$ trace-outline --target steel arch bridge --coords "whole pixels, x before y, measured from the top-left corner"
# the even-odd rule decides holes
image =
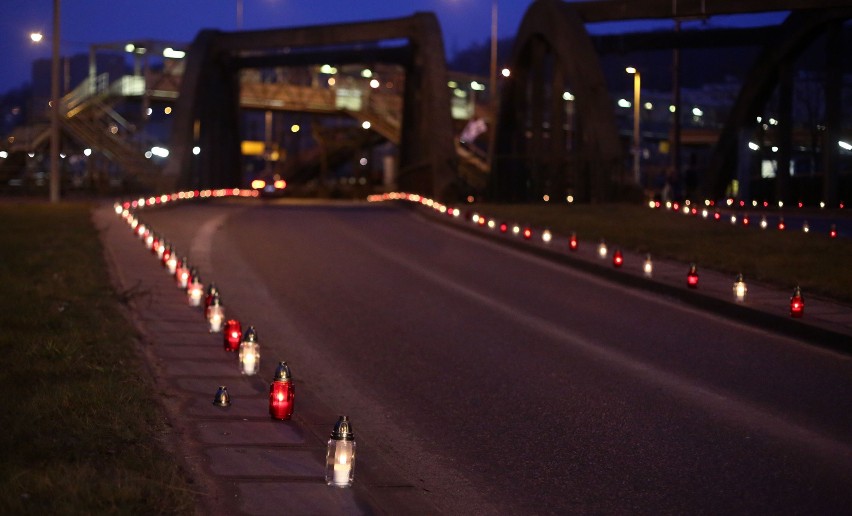
[[[748,127],[779,85],[783,112],[791,119],[791,63],[820,35],[828,32],[837,44],[840,24],[852,16],[852,2],[845,0],[714,0],[650,0],[639,2],[624,0],[594,1],[568,3],[558,0],[536,0],[526,12],[517,35],[509,67],[513,72],[502,90],[488,192],[493,200],[509,202],[538,200],[547,195],[556,199],[570,192],[579,200],[602,201],[621,196],[632,187],[625,166],[624,152],[617,133],[611,99],[604,80],[599,57],[584,24],[593,22],[644,19],[691,19],[723,14],[792,11],[784,23],[776,29],[749,73],[712,153],[709,169],[701,186],[705,195],[719,198],[742,165],[742,149],[738,148],[740,134]],[[841,80],[839,69],[839,50],[828,61],[833,62],[826,90],[826,138],[837,140],[840,133]],[[837,148],[824,149],[824,198],[831,203],[837,200]],[[791,124],[787,122],[784,137],[787,143],[780,157],[787,163],[780,168],[777,197],[788,197],[789,160]],[[669,48],[678,48],[679,40],[673,32],[666,40]]]
[[[338,61],[362,62],[367,53],[376,62],[401,65],[405,71],[405,81],[398,181],[399,188],[444,198],[456,196],[456,159],[442,36],[437,20],[432,13],[418,13],[409,17],[369,22],[229,33],[212,30],[201,31],[191,44],[177,103],[171,146],[171,158],[163,175],[174,178],[176,184],[185,187],[221,187],[240,183],[240,147],[238,127],[239,103],[239,86],[238,73],[240,69],[312,63],[321,64],[332,58]],[[404,47],[377,44],[384,41],[407,41]],[[197,146],[202,150],[196,157],[191,150]]]

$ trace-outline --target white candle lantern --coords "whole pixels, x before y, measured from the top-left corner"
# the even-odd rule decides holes
[[[607,248],[605,241],[602,239],[599,244],[598,249],[598,254],[601,259],[605,259],[607,256],[608,251]]]
[[[326,481],[328,485],[338,487],[351,487],[354,477],[354,473],[356,445],[353,429],[347,416],[340,416],[328,441],[326,467]]]
[[[643,271],[645,276],[649,278],[653,276],[653,263],[651,259],[651,255],[647,253],[645,260],[643,264]]]
[[[157,246],[156,251],[156,252],[158,259],[162,260],[166,247],[166,243],[165,239],[160,239]]]
[[[249,376],[256,375],[259,369],[260,355],[260,348],[256,332],[252,325],[246,331],[244,335],[238,351],[239,361],[241,374]]]
[[[221,304],[218,294],[215,294],[212,299],[210,304],[207,308],[207,318],[210,327],[209,330],[212,333],[216,333],[221,332],[225,317],[224,307]]]
[[[173,251],[166,262],[166,266],[169,274],[172,275],[176,275],[178,261],[177,254]]]
[[[197,307],[201,306],[202,299],[204,293],[203,286],[198,275],[192,276],[192,282],[187,288],[188,302],[190,306]]]
[[[744,302],[747,291],[747,287],[742,274],[738,274],[735,281],[733,285],[733,290],[734,296],[737,302]]]

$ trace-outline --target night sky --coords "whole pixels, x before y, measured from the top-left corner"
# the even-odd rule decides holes
[[[189,43],[201,28],[211,28],[230,31],[237,28],[237,0],[61,0],[61,47],[63,55],[85,54],[92,43],[115,43],[133,39],[149,39]],[[491,20],[491,0],[244,0],[243,28],[249,30],[380,19],[407,16],[419,11],[436,12],[443,31],[446,51],[450,55],[475,43],[485,43],[489,39]],[[0,94],[30,81],[31,64],[34,59],[50,57],[53,0],[3,0],[0,12]],[[533,0],[499,0],[498,32],[501,38],[513,36],[527,8]],[[596,31],[632,30],[671,26],[671,22],[600,25]],[[41,31],[46,39],[39,45],[33,44],[28,36],[32,31]]]

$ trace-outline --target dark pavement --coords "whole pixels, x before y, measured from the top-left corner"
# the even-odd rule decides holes
[[[257,327],[263,348],[261,377],[240,377],[234,358],[222,350],[221,336],[208,334],[199,311],[189,308],[165,272],[120,218],[106,208],[97,214],[120,290],[140,293],[131,304],[146,341],[146,352],[175,427],[175,445],[204,485],[208,507],[224,513],[477,513],[843,513],[852,507],[852,365],[848,356],[744,322],[738,313],[721,316],[702,308],[701,302],[671,294],[665,285],[684,290],[684,264],[655,263],[655,288],[587,272],[597,260],[590,248],[571,258],[589,263],[570,268],[550,256],[552,245],[523,243],[533,254],[498,245],[424,220],[432,216],[384,205],[314,205],[190,202],[137,212],[221,288],[227,313]],[[360,447],[354,490],[332,489],[322,483],[324,443],[338,414],[351,416]],[[278,359],[291,363],[297,388],[295,420],[284,423],[268,419],[265,392]],[[824,300],[808,300],[807,324],[841,340],[852,324],[850,309]],[[771,288],[749,285],[748,309],[782,320],[789,292],[778,301]],[[707,307],[730,298],[730,278],[702,270],[701,289],[688,295],[714,299]],[[225,412],[211,405],[219,384],[229,385],[235,404]],[[625,256],[632,268],[639,257]]]

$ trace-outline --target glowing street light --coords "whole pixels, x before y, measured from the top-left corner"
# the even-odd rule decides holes
[[[641,86],[641,73],[633,66],[625,68],[625,72],[634,76],[634,87],[633,114],[634,118],[633,131],[633,172],[635,184],[640,184],[640,108]]]

